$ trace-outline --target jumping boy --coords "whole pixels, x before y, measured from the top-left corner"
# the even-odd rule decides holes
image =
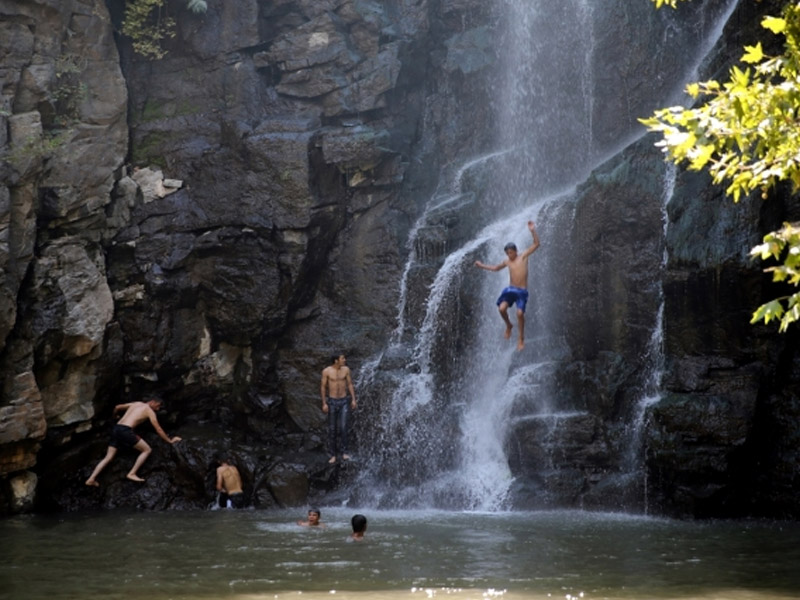
[[[504,337],[510,339],[512,331],[512,324],[508,315],[508,308],[512,303],[517,305],[517,319],[519,331],[517,350],[522,350],[524,346],[524,316],[528,295],[527,287],[528,269],[528,260],[531,254],[538,249],[540,243],[533,221],[528,221],[528,228],[532,235],[533,243],[519,255],[516,246],[513,242],[507,243],[504,248],[507,258],[502,263],[492,266],[476,261],[475,266],[483,269],[496,272],[508,266],[510,278],[509,286],[503,289],[497,303],[500,314],[506,326]]]

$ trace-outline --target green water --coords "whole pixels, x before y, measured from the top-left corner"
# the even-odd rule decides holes
[[[308,529],[294,524],[306,511],[236,511],[98,514],[20,517],[0,521],[0,599],[18,600],[92,598],[116,599],[285,598],[319,599],[472,598],[540,599],[663,598],[712,598],[737,600],[800,597],[800,524],[791,523],[739,522],[695,523],[580,512],[506,513],[458,513],[426,511],[381,511],[322,508],[326,529]],[[361,511],[370,519],[365,542],[348,544],[349,517]]]

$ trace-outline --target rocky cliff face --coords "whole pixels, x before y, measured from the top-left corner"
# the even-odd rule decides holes
[[[382,348],[394,327],[409,230],[441,179],[458,161],[493,149],[494,123],[488,110],[500,80],[495,42],[502,23],[491,4],[472,0],[270,0],[209,3],[207,14],[195,15],[181,1],[167,4],[178,25],[165,59],[149,61],[132,54],[128,40],[114,36],[124,8],[123,0],[0,0],[2,76],[0,144],[4,153],[0,191],[0,359],[0,512],[108,507],[183,508],[206,506],[213,494],[212,464],[216,452],[230,452],[241,469],[249,499],[261,507],[298,505],[344,487],[354,474],[327,466],[317,381],[331,354],[347,353],[357,374]],[[667,397],[650,408],[644,449],[652,507],[671,514],[794,513],[797,382],[793,340],[745,323],[763,289],[763,277],[741,252],[789,212],[784,204],[732,207],[702,177],[679,175],[665,240],[650,233],[660,230],[663,166],[647,139],[609,162],[581,187],[570,239],[579,260],[559,275],[570,290],[572,317],[560,324],[576,346],[586,350],[560,373],[564,394],[599,409],[563,429],[572,475],[552,482],[556,504],[613,507],[599,484],[615,474],[620,424],[630,417],[637,360],[646,349],[654,307],[664,295]],[[151,393],[168,400],[160,422],[185,440],[170,448],[145,431],[155,449],[146,466],[144,487],[121,479],[133,457],[122,455],[104,472],[100,491],[82,484],[104,451],[113,406]],[[470,235],[480,220],[447,212],[418,238],[418,251],[430,259],[419,267],[415,284],[423,290],[448,250]],[[520,428],[511,434],[518,506],[536,506],[544,475],[537,430]],[[632,128],[624,85],[642,66],[627,57],[628,65],[608,82],[621,93],[614,106],[596,107],[598,152],[611,146],[615,128]],[[366,387],[355,435],[364,446],[374,441],[367,432],[387,405],[384,387]],[[716,61],[722,66],[741,46],[742,23],[757,22],[744,2]],[[641,276],[655,264],[663,273],[663,287]],[[626,10],[608,15],[617,28],[633,18]],[[610,24],[601,46],[616,49]],[[619,224],[639,223],[639,236]],[[662,55],[659,69],[673,69]]]
[[[0,273],[2,278],[0,336],[3,399],[0,403],[0,470],[3,474],[3,510],[17,510],[29,505],[36,480],[33,468],[49,434],[62,430],[64,439],[90,428],[98,395],[113,389],[119,370],[119,355],[114,357],[112,338],[108,334],[115,314],[103,244],[109,233],[105,211],[128,145],[127,94],[107,11],[101,2],[43,2],[1,2],[0,7],[2,38],[2,143],[4,151],[0,192]]]
[[[402,267],[406,232],[416,210],[416,191],[431,185],[428,166],[446,162],[455,148],[478,147],[482,140],[461,123],[454,100],[467,92],[471,47],[462,48],[457,36],[488,14],[475,3],[373,2],[349,0],[211,3],[207,13],[197,17],[177,1],[168,5],[179,27],[164,59],[153,63],[133,55],[123,39],[120,57],[112,35],[123,13],[123,2],[3,2],[4,110],[4,220],[2,352],[4,376],[0,441],[3,511],[32,508],[35,488],[37,508],[70,509],[90,506],[205,507],[213,488],[209,478],[215,451],[228,450],[237,458],[253,501],[261,506],[301,504],[312,490],[335,483],[324,459],[318,392],[319,373],[331,354],[352,353],[358,360],[380,345],[393,323],[397,274]],[[186,441],[170,449],[158,448],[149,462],[151,484],[140,490],[117,482],[92,495],[80,483],[102,454],[113,405],[156,392],[169,400],[165,429],[179,428]],[[112,482],[127,465],[113,464],[106,476]],[[480,88],[469,93],[479,105],[485,102]]]

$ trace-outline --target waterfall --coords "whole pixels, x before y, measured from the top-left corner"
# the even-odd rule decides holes
[[[644,463],[644,453],[643,440],[647,410],[662,398],[661,380],[663,375],[665,359],[663,344],[664,332],[664,304],[663,289],[659,289],[660,299],[657,316],[647,349],[647,368],[643,381],[641,397],[637,403],[630,427],[630,436],[631,440],[626,457],[626,470],[633,476],[642,479],[642,489],[643,511],[646,515],[649,511],[647,493],[647,475]],[[685,81],[694,81],[701,77],[701,65],[722,33],[722,29],[734,10],[736,3],[731,1],[727,5],[721,17],[715,20],[713,29],[701,45],[697,60],[689,68]],[[673,196],[677,178],[677,169],[674,164],[668,163],[664,174],[662,200],[663,229],[662,234],[666,241],[668,224],[667,207]],[[665,244],[660,268],[665,269],[668,261],[668,248]],[[673,97],[674,102],[682,101],[686,105],[690,104],[690,99],[685,96],[680,99]]]
[[[662,391],[661,380],[663,375],[665,358],[663,345],[664,309],[664,303],[663,290],[659,290],[660,302],[651,336],[647,347],[646,358],[647,369],[643,381],[641,396],[631,423],[632,436],[632,442],[629,447],[628,462],[631,471],[637,472],[642,468],[641,455],[642,436],[647,408],[660,400]],[[670,163],[666,169],[662,196],[663,228],[662,233],[665,239],[668,221],[666,211],[673,194],[677,177],[677,169],[675,165]],[[668,251],[665,243],[661,267],[665,269],[668,259]]]
[[[392,334],[391,342],[395,344],[401,341],[406,331],[406,313],[410,271],[420,258],[425,258],[425,251],[423,246],[420,242],[420,234],[429,224],[433,216],[443,210],[457,210],[469,202],[469,195],[461,190],[465,174],[474,168],[507,154],[511,150],[500,150],[469,160],[457,170],[449,183],[437,189],[420,217],[413,226],[410,232],[407,247],[409,254],[401,279],[398,307],[397,325]]]
[[[504,166],[503,196],[496,205],[503,201],[522,206],[533,196],[540,198],[584,179],[592,165],[594,150],[592,140],[592,109],[594,104],[592,10],[589,0],[567,0],[557,3],[532,2],[528,0],[508,0],[504,4],[507,25],[502,48],[504,79],[503,88],[497,99],[498,134],[502,145],[520,149]]]
[[[549,498],[548,479],[584,449],[564,431],[567,426],[589,439],[604,420],[558,387],[582,349],[571,346],[566,318],[573,217],[581,188],[595,167],[640,133],[622,113],[616,126],[598,117],[617,88],[603,89],[616,67],[602,64],[597,45],[610,43],[596,31],[597,20],[604,12],[633,10],[624,0],[601,8],[590,0],[566,0],[559,3],[503,0],[504,32],[498,42],[504,75],[495,106],[496,137],[493,150],[463,160],[458,168],[446,170],[410,233],[407,248],[409,258],[400,280],[397,325],[381,354],[366,361],[356,386],[369,387],[371,396],[380,399],[379,417],[359,431],[359,445],[368,449],[348,493],[356,502],[383,507],[433,507],[493,510],[514,507],[511,495],[516,483],[508,452],[517,452],[516,463],[533,460],[529,446],[534,439],[542,455],[535,457],[544,483],[532,491],[528,485],[525,498]],[[503,243],[513,240],[521,250],[530,244],[527,220],[535,220],[543,245],[530,259],[525,349],[518,353],[514,341],[505,340],[495,301],[509,274],[486,273],[471,266],[477,258],[491,265],[503,261]],[[638,386],[641,398],[625,427],[628,448],[636,445],[648,400],[659,396],[663,308],[654,310],[654,325]],[[675,66],[655,93],[663,99],[683,87],[686,75],[698,69],[696,64]],[[699,22],[689,36],[701,57],[709,49],[720,30]],[[443,224],[453,214],[469,216],[472,234],[452,236]],[[622,456],[604,468],[631,472],[636,459]],[[731,0],[722,16],[709,11],[708,20],[723,24],[735,3]],[[665,183],[662,212],[675,179],[673,170]],[[604,129],[616,132],[613,141],[597,134]],[[511,428],[525,431],[511,440]],[[640,101],[631,92],[625,102]],[[672,16],[657,17],[668,24]]]

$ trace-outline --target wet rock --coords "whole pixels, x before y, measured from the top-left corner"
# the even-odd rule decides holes
[[[395,43],[386,45],[377,56],[365,60],[348,73],[348,86],[335,90],[323,97],[324,114],[328,116],[338,115],[344,113],[356,113],[386,107],[386,102],[382,95],[393,87],[399,74],[401,64],[398,58],[399,45]]]
[[[296,464],[279,464],[269,471],[267,485],[270,493],[280,507],[291,507],[304,505],[308,496],[309,488],[309,481],[305,466]]]
[[[513,429],[510,444],[514,449],[517,465],[522,466],[518,461],[524,461],[547,468],[554,464],[567,465],[605,467],[608,454],[608,449],[600,435],[601,429],[596,416],[590,414],[556,415],[537,418],[520,418]]]
[[[741,390],[737,393],[723,396],[705,395],[670,395],[653,406],[649,412],[650,425],[646,435],[647,462],[650,473],[650,485],[662,504],[661,509],[688,515],[701,515],[709,511],[711,506],[718,506],[732,503],[726,496],[734,492],[737,473],[743,473],[740,453],[752,432],[756,400],[755,388]]]
[[[88,255],[86,248],[80,241],[66,238],[41,249],[41,254],[33,264],[35,285],[37,291],[39,311],[34,320],[34,331],[41,337],[54,330],[61,332],[60,343],[53,343],[43,350],[47,356],[58,356],[67,359],[85,356],[102,342],[105,330],[113,315],[113,299],[105,277],[104,265],[101,257]]]
[[[8,138],[11,164],[21,180],[29,179],[37,172],[41,170],[46,151],[43,145],[43,132],[41,116],[38,110],[12,115],[8,118]]]
[[[34,504],[37,480],[38,479],[35,473],[27,471],[10,478],[9,483],[11,490],[11,511],[16,513],[21,512],[26,512],[32,509]]]
[[[494,64],[495,59],[491,29],[485,26],[472,29],[452,37],[445,41],[447,49],[447,57],[445,61],[445,68],[449,71],[458,69],[465,74],[469,74]]]
[[[335,63],[339,69],[347,71],[357,63],[358,57],[349,50],[345,34],[340,30],[341,26],[329,13],[323,13],[314,19],[277,39],[273,43],[268,54],[268,59],[278,64],[279,68],[284,71],[294,71],[328,63]]]
[[[157,169],[143,168],[133,170],[131,178],[141,191],[144,203],[148,203],[154,200],[162,198],[176,191],[182,186],[182,182],[179,180],[165,178],[162,172]]]
[[[363,125],[350,128],[341,128],[327,131],[322,134],[321,147],[325,162],[335,164],[345,171],[352,168],[370,169],[380,161],[388,151],[389,133],[386,129],[377,131]]]
[[[36,233],[35,197],[31,186],[18,187],[10,189],[0,185],[0,284],[0,350],[4,347],[8,335],[16,323],[17,315],[17,297],[21,288],[23,278],[33,257],[33,252]]]
[[[44,439],[46,432],[46,422],[41,397],[32,372],[20,373],[4,384],[4,396],[8,399],[8,403],[0,407],[0,445],[4,450],[0,457],[0,475],[4,475],[32,467],[36,464],[36,454],[39,448],[39,441]]]

